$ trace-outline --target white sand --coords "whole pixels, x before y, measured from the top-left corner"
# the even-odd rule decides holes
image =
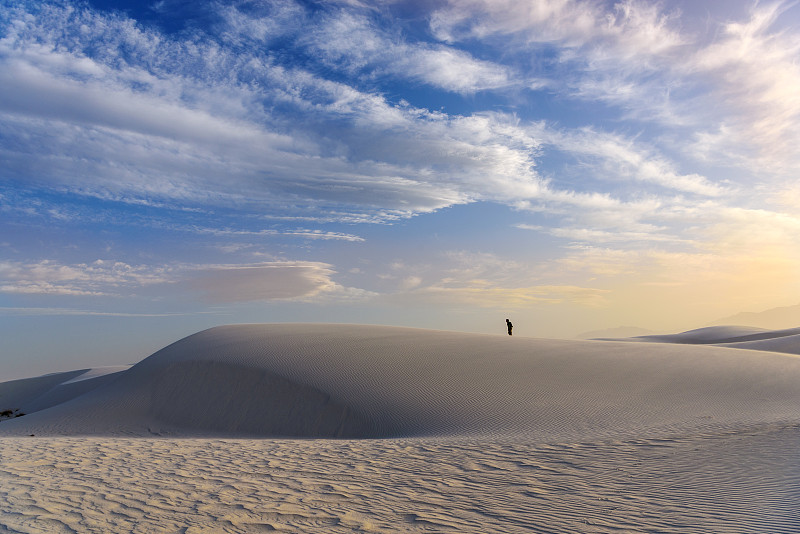
[[[77,376],[63,383],[64,385],[98,378],[108,375],[113,374],[129,369],[132,365],[119,365],[117,366],[107,366],[89,369]]]
[[[795,328],[779,330],[767,330],[759,328],[735,326],[717,326],[703,328],[677,334],[663,335],[650,335],[627,338],[607,338],[601,339],[607,341],[643,342],[716,345],[731,348],[738,348],[763,351],[781,352],[791,354],[800,354],[800,328]]]
[[[659,335],[646,335],[623,339],[615,339],[622,341],[642,341],[687,344],[725,344],[737,342],[743,342],[774,339],[789,336],[800,335],[800,328],[794,328],[782,330],[768,330],[754,327],[734,326],[712,326],[675,334]]]
[[[20,408],[29,415],[0,423],[0,532],[366,532],[800,532],[800,462],[796,461],[800,435],[800,358],[788,354],[693,344],[546,340],[382,327],[329,325],[236,325],[208,330],[177,342],[127,370],[91,377],[83,371],[0,384],[0,408]],[[792,353],[796,334],[719,330],[685,335],[710,343],[756,335],[731,344],[781,344]],[[316,438],[307,440],[267,439],[281,436]],[[337,437],[382,439],[324,439]]]

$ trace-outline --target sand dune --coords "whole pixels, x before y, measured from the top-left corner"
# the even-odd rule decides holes
[[[686,344],[721,344],[765,340],[791,336],[800,335],[800,328],[795,328],[780,330],[768,330],[754,327],[732,326],[713,326],[688,331],[676,334],[636,336],[630,340]]]
[[[680,344],[643,344],[533,339],[371,326],[317,325],[235,325],[210,329],[176,342],[123,372],[61,386],[36,402],[19,406],[30,415],[0,424],[0,435],[62,435],[332,437],[356,438],[473,435],[525,435],[538,441],[638,437],[647,437],[755,423],[794,421],[800,416],[800,359],[769,353]],[[69,387],[88,388],[78,397]],[[65,402],[55,403],[60,393]]]
[[[117,373],[129,369],[132,365],[119,365],[117,366],[107,366],[88,369],[81,374],[63,383],[64,384],[69,384],[99,378]]]
[[[752,341],[732,342],[724,345],[727,347],[754,350],[778,352],[792,354],[800,355],[800,334],[791,335]]]
[[[0,403],[18,403],[29,415],[0,422],[0,532],[130,533],[165,532],[378,532],[787,533],[800,531],[800,468],[795,458],[800,436],[800,357],[758,349],[795,346],[798,334],[729,328],[695,331],[674,337],[675,343],[542,340],[383,327],[328,325],[237,325],[211,329],[180,340],[128,369],[85,370],[0,383]],[[337,439],[268,439],[277,435]],[[706,343],[737,339],[717,347]]]
[[[792,354],[800,354],[800,328],[795,328],[779,330],[767,330],[753,327],[731,326],[713,326],[676,334],[639,336],[627,338],[605,338],[600,340],[609,341],[646,342],[688,344],[716,345],[725,347],[777,352]]]
[[[50,374],[45,376],[0,383],[0,410],[17,409],[23,413],[29,414],[61,404],[83,395],[116,379],[115,374],[131,367],[129,366],[112,366],[100,368]]]

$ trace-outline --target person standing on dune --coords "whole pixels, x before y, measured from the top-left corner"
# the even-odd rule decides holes
[[[508,331],[508,335],[511,336],[512,334],[512,330],[513,326],[509,319],[504,320],[506,321]]]

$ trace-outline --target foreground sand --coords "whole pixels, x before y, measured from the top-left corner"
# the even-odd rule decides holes
[[[327,325],[240,325],[210,329],[175,343],[134,366],[62,373],[0,384],[0,408],[18,408],[29,415],[0,422],[0,533],[9,532],[549,532],[800,533],[800,357],[800,335],[795,331],[766,332],[720,328],[649,340],[607,342],[525,339],[382,327]]]
[[[185,532],[471,532],[616,533],[623,532],[704,533],[786,533],[800,530],[800,461],[800,429],[767,427],[731,433],[660,440],[535,445],[519,440],[233,440],[125,438],[0,438],[0,532]]]

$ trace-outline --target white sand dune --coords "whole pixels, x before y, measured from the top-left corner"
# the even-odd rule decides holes
[[[91,380],[120,372],[128,369],[133,365],[120,365],[116,366],[106,366],[88,369],[81,374],[63,383],[64,385],[89,380]]]
[[[493,336],[387,327],[310,325],[235,325],[210,329],[176,342],[124,372],[59,387],[64,388],[110,380],[77,397],[69,393],[62,402],[39,411],[27,405],[19,406],[30,415],[0,424],[0,435],[271,436],[360,438],[465,435],[524,435],[539,441],[660,436],[677,432],[709,430],[746,424],[794,421],[800,416],[800,359],[778,354],[676,344],[606,343]]]
[[[23,413],[29,414],[61,404],[83,395],[116,379],[115,374],[128,369],[130,365],[124,366],[112,366],[49,374],[39,377],[0,383],[0,410],[18,410]]]
[[[639,336],[627,338],[604,338],[599,340],[609,341],[642,342],[715,345],[727,347],[764,351],[780,352],[791,354],[800,354],[800,328],[795,328],[779,330],[767,330],[753,327],[731,326],[713,326],[676,334]]]
[[[723,343],[737,339],[748,338],[751,336],[772,336],[773,332],[769,330],[754,327],[740,326],[712,326],[710,327],[699,328],[676,334],[637,336],[637,339],[652,341],[658,341],[672,343],[695,344],[702,344]]]
[[[742,349],[792,345],[798,335],[731,328],[691,332],[675,343],[543,340],[371,326],[315,325],[237,325],[209,329],[174,343],[129,369],[106,374],[84,370],[0,384],[0,402],[29,410],[26,416],[0,422],[0,532],[124,533],[139,532],[352,532],[791,533],[800,531],[800,463],[800,358],[788,354]],[[383,439],[268,439],[279,436]],[[704,344],[737,339],[720,347]]]
[[[772,338],[759,340],[736,342],[732,342],[724,345],[727,347],[754,350],[778,352],[792,354],[800,355],[800,334],[791,335]]]

